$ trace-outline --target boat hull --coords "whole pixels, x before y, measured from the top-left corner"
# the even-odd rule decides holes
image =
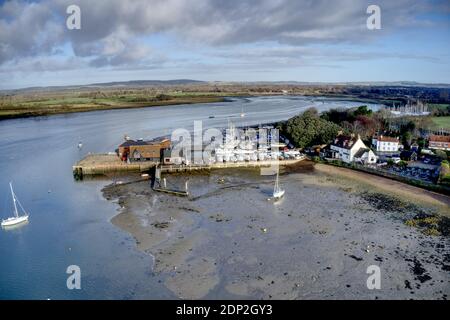
[[[279,199],[284,196],[285,191],[283,190],[279,190],[281,191],[274,192],[273,197],[275,199]]]
[[[14,217],[6,219],[1,222],[1,226],[10,226],[25,222],[26,221],[28,221],[28,215],[24,216],[16,217]]]

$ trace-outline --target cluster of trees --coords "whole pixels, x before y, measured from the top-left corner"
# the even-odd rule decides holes
[[[382,115],[373,111],[364,105],[357,108],[347,109],[334,109],[324,112],[320,115],[314,107],[307,110],[302,114],[292,118],[280,126],[280,128],[284,135],[298,147],[302,148],[313,145],[320,144],[326,144],[333,140],[339,132],[359,134],[363,140],[368,139],[379,130],[384,128],[385,121]]]
[[[335,138],[335,137],[342,128],[338,125],[319,116],[318,111],[314,108],[310,108],[300,115],[293,117],[280,126],[281,131],[295,146],[302,148],[313,145],[320,144],[324,144],[328,143]]]
[[[359,106],[361,107],[350,109],[333,109],[323,113],[321,117],[340,125],[343,129],[356,134],[359,134],[364,141],[369,142],[371,137],[378,132],[382,132],[387,135],[394,136],[399,136],[402,144],[408,149],[413,142],[417,142],[420,148],[424,148],[426,143],[424,139],[420,137],[420,129],[429,127],[431,121],[429,117],[405,117],[393,118],[387,110],[381,110],[374,112],[366,106]],[[391,129],[390,124],[393,125]]]
[[[425,148],[426,144],[425,139],[420,136],[420,130],[429,127],[430,118],[426,117],[402,117],[391,120],[391,122],[397,129],[394,134],[400,136],[401,142],[407,150],[413,142],[416,142],[420,148]]]
[[[435,116],[450,116],[450,104],[438,104],[436,105],[432,105],[430,106],[432,115]]]
[[[348,109],[332,109],[323,113],[321,118],[339,125],[345,130],[360,135],[363,140],[369,140],[377,131],[384,130],[386,123],[384,114],[380,111],[375,113],[365,105],[356,108]]]
[[[318,111],[314,108],[309,109],[302,114],[292,118],[280,126],[281,131],[287,137],[298,147],[302,148],[317,144],[323,144],[331,142],[338,132],[359,134],[361,139],[370,144],[371,139],[374,134],[381,132],[386,135],[395,136],[399,136],[403,145],[407,149],[415,142],[422,148],[426,147],[426,142],[424,138],[420,137],[420,128],[427,128],[427,123],[430,119],[426,117],[405,117],[393,118],[388,111],[383,109],[375,112],[364,105],[356,108],[346,109],[331,109],[319,115]]]

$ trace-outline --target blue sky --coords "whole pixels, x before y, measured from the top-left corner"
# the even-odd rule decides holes
[[[99,82],[151,79],[170,79],[185,78],[210,81],[296,81],[329,82],[386,81],[412,81],[432,83],[450,83],[450,5],[448,1],[423,1],[401,0],[394,1],[322,0],[309,1],[293,0],[228,1],[208,0],[132,0],[111,0],[107,1],[65,0],[21,1],[0,1],[0,89],[8,89],[35,86],[85,84]],[[65,23],[66,9],[69,4],[77,4],[81,10],[81,30],[68,30]],[[381,13],[381,30],[368,30],[366,26],[368,4],[380,5]]]

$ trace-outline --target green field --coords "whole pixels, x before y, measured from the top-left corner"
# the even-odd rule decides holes
[[[443,117],[432,117],[433,125],[433,129],[439,129],[443,128],[446,129],[450,129],[450,116],[445,116]]]
[[[450,105],[450,104],[444,104],[446,103],[440,104],[434,104],[430,103],[429,105],[428,103],[428,107],[429,107],[431,111],[435,109],[438,110],[443,110],[447,109]]]
[[[164,95],[147,92],[143,90],[118,90],[116,91],[80,93],[37,94],[11,97],[6,96],[0,98],[0,120],[14,118],[36,116],[41,116],[66,113],[116,109],[135,108],[182,104],[222,102],[224,98],[218,94],[204,93],[175,93],[168,95]]]

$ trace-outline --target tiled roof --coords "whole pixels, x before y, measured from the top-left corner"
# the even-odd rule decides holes
[[[360,148],[356,153],[354,156],[356,158],[361,158],[364,154],[365,153],[371,150],[367,148]]]
[[[340,148],[351,149],[352,147],[358,139],[359,138],[355,137],[341,135],[337,137],[333,143],[333,145],[338,147]]]
[[[161,144],[170,140],[166,139],[163,139],[161,140],[156,140],[146,141],[140,140],[136,141],[134,140],[127,140],[120,145],[118,146],[121,147],[140,146],[145,145],[150,145]]]
[[[399,142],[399,139],[395,137],[384,136],[382,135],[378,137],[375,138],[379,141],[384,142]]]
[[[148,143],[148,142],[140,140],[139,141],[131,140],[126,140],[126,141],[122,143],[119,147],[126,147],[140,145],[147,145]]]
[[[432,142],[450,142],[450,136],[433,135],[432,134],[429,138],[429,141]]]

